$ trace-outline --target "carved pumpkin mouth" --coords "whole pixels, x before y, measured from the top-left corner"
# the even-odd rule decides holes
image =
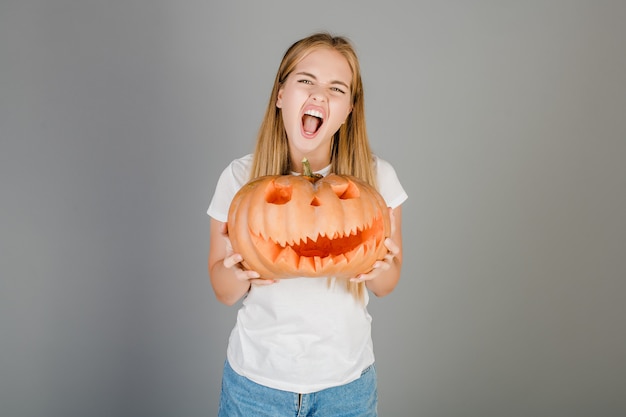
[[[369,225],[365,225],[352,231],[344,232],[335,232],[332,236],[319,234],[316,238],[305,237],[297,241],[289,242],[276,242],[271,239],[267,239],[255,234],[253,240],[260,253],[275,264],[282,264],[294,268],[303,268],[313,271],[317,271],[331,264],[337,265],[349,262],[355,257],[365,255],[378,250],[384,237],[384,222],[382,217],[378,217]]]

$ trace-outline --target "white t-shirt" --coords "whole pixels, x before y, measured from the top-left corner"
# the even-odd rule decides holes
[[[227,352],[228,362],[236,372],[259,384],[281,390],[300,393],[309,393],[351,382],[359,378],[363,370],[374,362],[374,355],[371,334],[371,317],[367,311],[368,295],[366,291],[364,304],[356,300],[346,288],[345,282],[318,278],[293,278],[281,280],[270,286],[252,286],[238,312],[236,324],[230,336]],[[252,155],[247,155],[231,162],[221,175],[207,213],[218,221],[226,222],[230,203],[235,194],[248,180],[252,162]],[[379,191],[389,207],[395,208],[406,200],[407,194],[401,185],[393,167],[387,162],[375,156],[377,178]],[[329,166],[317,173],[328,175]]]

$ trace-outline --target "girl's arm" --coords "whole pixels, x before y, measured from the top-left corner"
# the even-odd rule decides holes
[[[385,243],[389,251],[383,260],[378,261],[374,263],[373,268],[369,273],[361,274],[351,280],[354,282],[365,282],[367,288],[373,292],[376,296],[381,297],[387,295],[393,291],[399,281],[402,263],[402,250],[401,205],[394,209],[390,209],[391,223],[391,237],[386,240]]]
[[[210,229],[210,247],[208,261],[208,269],[211,283],[217,299],[221,302],[227,305],[233,305],[249,291],[251,284],[260,285],[267,285],[275,282],[272,280],[260,279],[258,273],[254,271],[243,270],[239,264],[242,260],[241,255],[234,253],[228,235],[227,224],[211,218]]]

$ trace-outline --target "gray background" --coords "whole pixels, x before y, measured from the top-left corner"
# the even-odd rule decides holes
[[[206,272],[209,220],[205,213],[219,173],[231,159],[251,151],[279,60],[290,42],[321,28],[349,36],[356,44],[363,68],[368,125],[374,151],[393,163],[410,196],[404,207],[405,262],[401,284],[391,296],[371,301],[380,385],[381,416],[465,417],[626,416],[626,301],[626,24],[626,3],[619,1],[531,1],[239,2],[130,0],[126,1],[2,0],[0,4],[0,269],[0,416],[5,417],[215,416],[226,342],[237,311],[215,301]]]

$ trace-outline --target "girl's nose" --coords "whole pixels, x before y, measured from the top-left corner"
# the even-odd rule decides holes
[[[321,86],[315,86],[313,90],[311,92],[311,96],[314,100],[319,101],[324,101],[326,100],[326,96],[324,88]]]

